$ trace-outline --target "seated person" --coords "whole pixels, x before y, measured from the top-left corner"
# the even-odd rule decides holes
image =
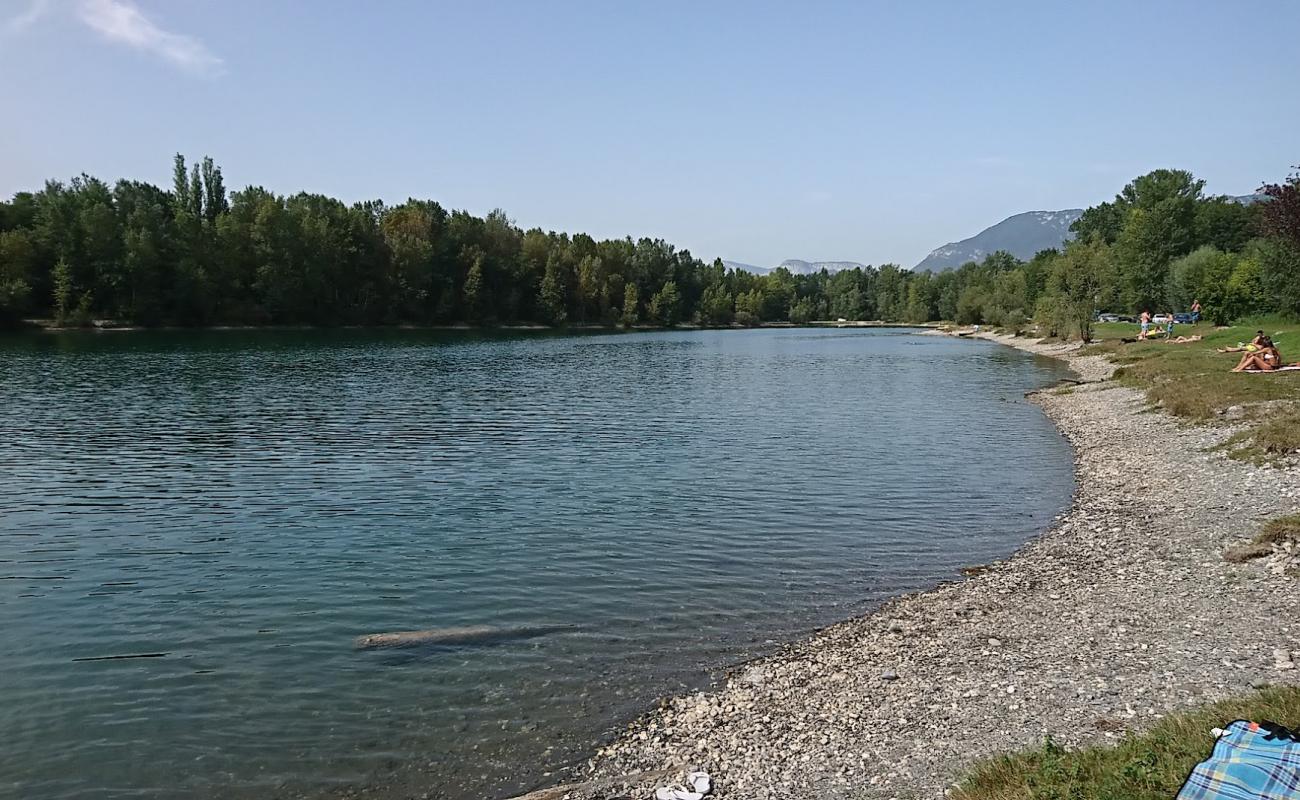
[[[1280,352],[1269,337],[1265,336],[1258,339],[1259,349],[1254,352],[1247,352],[1236,367],[1232,371],[1236,372],[1249,371],[1271,371],[1283,365]]]

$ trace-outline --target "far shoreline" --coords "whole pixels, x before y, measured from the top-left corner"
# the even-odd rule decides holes
[[[74,332],[99,333],[244,331],[380,331],[547,332],[561,334],[569,332],[620,332],[781,329],[870,329],[879,328],[940,329],[945,323],[938,322],[912,323],[877,320],[814,320],[803,323],[779,321],[760,323],[756,325],[709,325],[685,323],[671,326],[644,324],[631,325],[592,323],[573,323],[557,326],[534,323],[508,323],[488,325],[477,325],[465,323],[434,325],[401,324],[383,325],[314,325],[310,324],[264,325],[253,324],[247,325],[228,324],[197,326],[166,325],[148,326],[110,320],[94,320],[91,325],[77,326],[59,325],[49,319],[24,319],[19,326],[6,330],[0,329],[0,333],[67,333]]]

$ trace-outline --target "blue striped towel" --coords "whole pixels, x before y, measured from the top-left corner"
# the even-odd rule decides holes
[[[1300,796],[1300,735],[1279,725],[1238,720],[1231,723],[1214,745],[1210,757],[1195,767],[1178,793],[1176,800],[1297,800]]]

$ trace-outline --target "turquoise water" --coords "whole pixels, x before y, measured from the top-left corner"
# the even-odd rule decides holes
[[[1067,505],[1072,488],[1071,452],[1023,392],[1065,375],[1061,365],[997,346],[890,330],[761,330],[576,336],[357,331],[64,334],[0,338],[0,733],[0,794],[28,798],[333,796],[367,788],[370,796],[491,797],[546,783],[545,769],[578,759],[659,696],[706,683],[718,670],[894,595],[955,577],[956,568],[1008,554]],[[463,625],[496,625],[505,636],[469,644],[358,651],[352,641],[362,634]]]

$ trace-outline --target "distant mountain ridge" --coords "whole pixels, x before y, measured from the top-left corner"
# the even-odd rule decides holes
[[[934,250],[914,267],[914,271],[940,272],[957,268],[970,261],[980,261],[994,252],[1005,250],[1017,258],[1027,260],[1041,250],[1060,247],[1074,235],[1068,229],[1083,214],[1083,209],[1068,209],[1059,211],[1032,211],[1013,215],[969,238],[946,244]]]
[[[1058,211],[1034,211],[1013,215],[969,238],[946,244],[934,250],[914,267],[914,271],[940,272],[956,268],[971,261],[981,261],[991,253],[1003,250],[1022,260],[1027,260],[1043,249],[1059,249],[1074,236],[1068,228],[1082,215],[1083,209],[1067,209]],[[1250,194],[1229,198],[1246,206],[1261,201],[1266,195]]]
[[[1043,249],[1059,249],[1074,236],[1069,227],[1083,214],[1083,209],[1065,209],[1056,211],[1031,211],[1013,215],[971,237],[936,248],[914,267],[914,271],[940,272],[958,268],[967,262],[978,262],[994,252],[1005,251],[1022,260],[1027,260]],[[776,267],[761,267],[740,262],[722,260],[727,268],[764,276],[781,266],[798,275],[816,274],[824,269],[831,273],[867,266],[855,261],[808,261],[788,258]],[[1229,198],[1246,206],[1267,199],[1263,194],[1249,194]]]

